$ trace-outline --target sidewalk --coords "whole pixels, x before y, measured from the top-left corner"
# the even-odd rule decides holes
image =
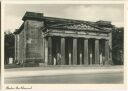
[[[37,67],[23,68],[7,69],[5,71],[5,78],[22,77],[37,76],[47,76],[58,75],[62,75],[77,74],[84,74],[99,73],[108,73],[119,72],[123,72],[123,66],[111,66],[109,67],[65,67],[67,68],[61,67]]]

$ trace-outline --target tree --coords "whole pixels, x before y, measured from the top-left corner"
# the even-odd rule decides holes
[[[5,44],[4,51],[5,64],[8,64],[9,58],[10,57],[14,58],[14,54],[15,56],[14,52],[15,48],[14,49],[15,41],[15,37],[13,33],[9,32],[5,32],[4,35],[4,44],[5,42],[4,46]]]
[[[112,34],[112,55],[114,64],[119,65],[119,64],[123,64],[124,60],[123,58],[124,52],[124,46],[123,48],[124,44],[124,29],[122,26],[121,28],[117,28],[113,29]]]

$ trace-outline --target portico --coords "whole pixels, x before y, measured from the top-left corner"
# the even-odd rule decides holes
[[[46,41],[45,40],[46,45],[48,42],[49,46],[44,50],[48,51],[47,55],[45,57],[46,63],[50,63],[47,65],[53,65],[53,64],[56,59],[56,65],[95,65],[93,64],[99,65],[103,65],[107,63],[106,61],[109,59],[110,61],[110,57],[109,55],[110,51],[108,43],[109,39],[108,41],[107,37],[101,38],[100,39],[101,35],[98,39],[98,35],[97,37],[90,36],[90,38],[85,36],[81,37],[78,37],[81,35],[72,36],[75,34],[73,34],[69,36],[63,34],[63,36],[56,36],[57,34],[56,35],[52,35],[52,33],[45,37]],[[59,54],[60,59],[58,60],[57,60],[58,55],[56,54]],[[48,58],[50,59],[47,59]]]

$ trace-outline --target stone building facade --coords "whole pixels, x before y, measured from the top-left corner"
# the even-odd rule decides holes
[[[21,64],[37,63],[36,64],[42,63],[46,65],[96,65],[107,65],[112,64],[112,35],[111,22],[105,21],[100,21],[94,22],[77,20],[48,17],[45,16],[41,13],[30,12],[26,12],[22,19],[24,21],[20,28],[15,30],[15,61]]]

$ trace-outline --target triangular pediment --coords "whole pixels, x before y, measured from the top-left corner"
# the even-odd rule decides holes
[[[81,31],[79,30],[86,31],[98,31],[101,32],[99,31],[104,32],[108,32],[106,29],[95,26],[95,23],[86,21],[79,21],[75,20],[63,19],[56,18],[46,17],[45,21],[46,23],[46,27],[49,28],[64,29],[68,30],[72,30]]]
[[[86,24],[75,24],[71,25],[67,25],[61,26],[63,28],[76,30],[84,30],[82,31],[91,30],[89,31],[93,30],[100,31],[99,29],[93,27]]]

